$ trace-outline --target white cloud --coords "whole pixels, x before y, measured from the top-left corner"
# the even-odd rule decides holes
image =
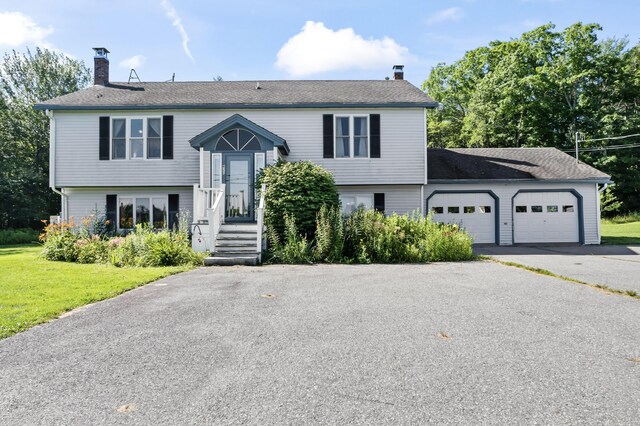
[[[45,38],[54,31],[52,27],[41,27],[34,22],[32,18],[19,12],[0,12],[0,45],[12,47],[16,47],[28,44],[48,48],[53,47]]]
[[[129,58],[127,58],[123,60],[119,63],[119,66],[125,68],[129,69],[133,69],[141,67],[146,61],[146,57],[142,55],[136,55]]]
[[[388,67],[395,63],[401,63],[410,58],[408,49],[400,45],[390,38],[365,40],[351,28],[342,29],[335,31],[326,27],[322,22],[307,21],[300,33],[296,34],[287,41],[278,52],[276,66],[284,70],[292,76],[301,76],[329,71],[344,70],[352,68],[367,69],[374,69],[378,67]]]
[[[195,63],[195,61],[189,49],[188,44],[190,40],[188,35],[176,10],[171,3],[167,0],[162,0],[161,4],[164,9],[166,16],[172,21],[172,25],[177,29],[180,34],[182,41],[182,46],[185,53],[191,60],[191,61]]]
[[[460,21],[464,14],[463,11],[459,6],[450,8],[438,11],[427,19],[427,25],[431,25],[444,22],[455,22]]]

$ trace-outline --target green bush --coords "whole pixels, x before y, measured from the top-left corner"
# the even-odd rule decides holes
[[[43,242],[43,248],[42,255],[45,259],[53,261],[60,261],[73,262],[77,261],[78,255],[80,250],[77,242],[80,238],[72,230],[73,224],[62,223],[60,224],[50,224],[45,227],[45,232],[39,237]]]
[[[163,230],[155,232],[147,227],[138,225],[135,231],[122,238],[113,239],[110,243],[112,247],[109,258],[110,262],[116,266],[137,266],[141,267],[158,266],[197,265],[202,264],[204,256],[193,251],[187,234],[183,232]]]
[[[39,231],[28,228],[19,228],[17,229],[0,229],[0,245],[4,245],[25,244],[39,241],[38,240]]]
[[[266,184],[267,188],[265,196],[266,205],[265,216],[265,225],[276,233],[281,242],[285,231],[285,214],[291,215],[301,234],[306,236],[308,240],[313,240],[316,226],[316,217],[322,206],[334,207],[339,205],[338,194],[332,174],[327,170],[308,161],[303,162],[279,162],[274,165],[264,168],[259,178],[259,183]]]
[[[473,257],[472,250],[472,239],[455,225],[450,225],[434,223],[430,217],[423,218],[417,214],[400,216],[395,214],[386,218],[382,213],[370,210],[359,209],[346,219],[344,226],[344,254],[346,258],[359,263],[408,263],[469,260]]]
[[[43,244],[42,256],[48,260],[84,263],[110,263],[119,267],[130,266],[140,267],[157,266],[197,265],[203,264],[204,254],[195,253],[192,249],[186,232],[164,230],[156,232],[148,227],[138,225],[135,231],[130,233],[125,237],[117,237],[109,239],[99,235],[89,233],[89,226],[76,227],[70,222],[57,225],[50,224],[45,228],[45,232],[41,237]]]
[[[392,215],[386,218],[382,213],[371,210],[359,209],[346,218],[342,217],[338,207],[322,207],[318,213],[317,218],[316,240],[310,241],[296,229],[295,218],[285,213],[285,234],[283,242],[272,229],[268,229],[270,261],[276,263],[308,263],[312,261],[335,263],[419,263],[443,261],[460,261],[473,259],[472,240],[469,235],[456,225],[435,223],[429,216],[425,218],[416,213],[409,215]]]
[[[270,256],[269,261],[276,263],[295,264],[304,264],[311,263],[313,258],[311,251],[311,245],[306,236],[300,234],[298,230],[293,216],[286,213],[284,218],[285,226],[283,243],[273,228],[268,228],[267,233],[270,244],[269,251]]]
[[[88,264],[93,263],[108,263],[109,259],[108,241],[104,240],[97,235],[94,236],[77,240],[75,243],[78,249],[77,258],[77,263],[84,263]]]
[[[316,224],[316,233],[315,231],[316,242],[313,253],[315,261],[332,263],[339,262],[343,259],[344,241],[344,233],[342,215],[339,206],[330,207],[323,205],[317,215]]]
[[[633,212],[622,215],[619,215],[608,218],[603,218],[603,222],[607,223],[620,224],[636,222],[640,222],[640,212]]]

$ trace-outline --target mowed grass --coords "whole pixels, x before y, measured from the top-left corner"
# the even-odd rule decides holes
[[[640,221],[621,223],[617,223],[603,220],[601,226],[602,244],[618,244],[623,245],[636,244],[640,244]]]
[[[80,264],[48,261],[38,257],[42,247],[36,244],[15,246],[0,246],[0,339],[7,337],[54,318],[65,312],[86,304],[110,298],[141,285],[175,273],[192,269],[187,266],[174,267],[118,268],[110,265]]]

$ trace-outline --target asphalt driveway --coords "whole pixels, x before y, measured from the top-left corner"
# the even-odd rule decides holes
[[[527,266],[544,269],[559,275],[568,277],[592,284],[598,284],[624,291],[631,290],[640,294],[640,246],[587,245],[581,246],[487,246],[473,248],[476,253],[490,256],[500,260],[519,263]]]
[[[257,268],[204,268],[165,279],[0,341],[0,425],[172,424],[467,424],[633,424],[640,418],[640,326],[640,301],[487,261],[452,264],[345,266],[268,266]]]

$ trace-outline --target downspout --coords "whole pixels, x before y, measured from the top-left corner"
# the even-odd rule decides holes
[[[597,217],[597,228],[598,244],[601,244],[601,195],[606,188],[607,188],[609,184],[608,183],[604,183],[602,188],[598,189],[598,185],[596,183],[596,188],[598,193],[596,197]]]
[[[67,203],[68,195],[55,187],[55,178],[56,162],[55,164],[56,152],[56,123],[53,112],[49,110],[45,110],[45,113],[50,120],[50,154],[49,161],[50,169],[49,182],[51,190],[55,193],[61,196],[61,221],[67,221]]]
[[[608,183],[604,183],[602,188],[598,189],[598,191],[601,195],[603,191],[607,189],[606,188],[610,185]]]
[[[428,145],[427,122],[427,108],[424,108],[423,125],[423,131],[424,139],[423,143],[424,155],[424,182],[421,187],[420,196],[420,207],[421,216],[424,217],[429,213],[426,211],[425,188],[428,183]]]

